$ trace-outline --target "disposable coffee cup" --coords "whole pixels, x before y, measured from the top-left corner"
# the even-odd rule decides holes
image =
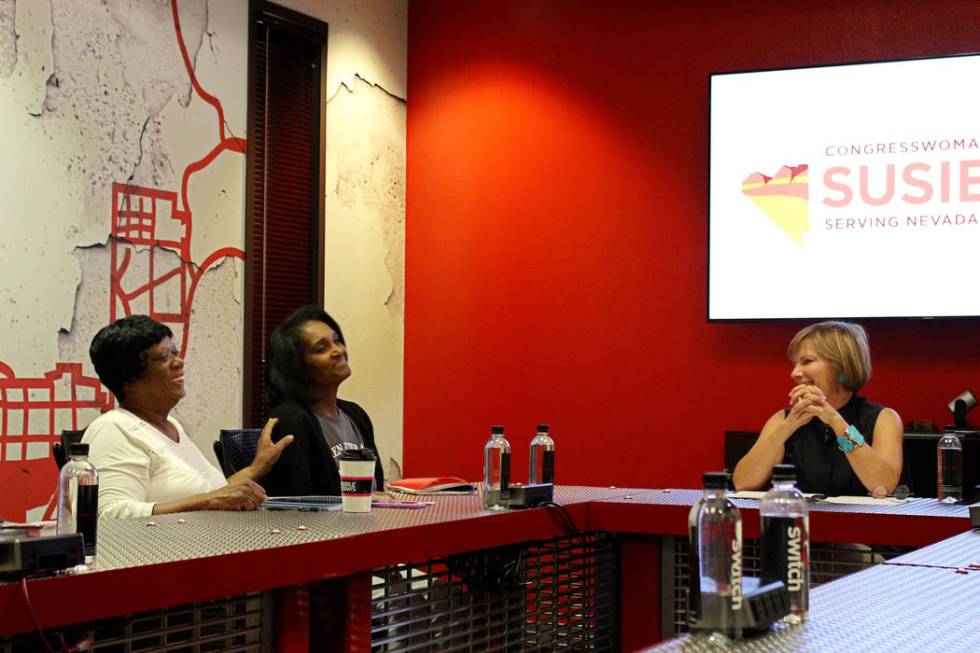
[[[370,511],[375,467],[375,455],[370,449],[356,449],[347,451],[338,458],[340,468],[342,507],[343,512],[365,513]]]

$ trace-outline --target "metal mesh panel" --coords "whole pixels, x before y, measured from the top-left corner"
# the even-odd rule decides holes
[[[858,544],[810,542],[810,563],[811,589],[911,551],[912,547],[874,546]],[[662,627],[662,636],[666,638],[678,633],[687,632],[689,577],[688,559],[689,545],[686,537],[665,537],[663,550],[665,570],[662,594],[664,599]],[[743,574],[757,577],[761,572],[760,544],[758,540],[745,540],[743,544]]]
[[[241,653],[257,653],[261,650],[262,598],[258,593],[213,601],[189,604],[46,631],[45,636],[56,650],[69,650],[80,643],[88,648],[80,649],[109,653],[164,651],[175,653],[204,653],[214,651]],[[29,633],[0,639],[0,653],[33,653],[46,650],[37,634]]]
[[[602,534],[591,534],[580,537],[563,537],[544,542],[502,547],[410,565],[397,565],[374,571],[372,602],[372,651],[609,651],[617,649],[618,559],[614,537]]]

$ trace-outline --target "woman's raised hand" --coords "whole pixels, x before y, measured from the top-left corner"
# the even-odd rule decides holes
[[[270,418],[265,425],[257,442],[256,454],[250,466],[253,472],[252,478],[256,480],[261,479],[272,467],[280,457],[284,449],[294,441],[294,435],[286,435],[277,442],[272,442],[272,433],[279,418]]]

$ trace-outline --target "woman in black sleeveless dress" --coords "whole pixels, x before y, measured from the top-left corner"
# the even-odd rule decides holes
[[[752,448],[736,466],[733,480],[737,490],[763,489],[770,477],[773,465],[782,462],[795,463],[799,487],[802,491],[833,495],[888,495],[898,485],[902,467],[902,421],[894,410],[880,406],[857,394],[870,378],[871,364],[866,331],[858,324],[833,321],[810,325],[796,334],[788,346],[788,355],[794,366],[790,375],[795,384],[789,393],[789,408],[781,409],[770,417]]]

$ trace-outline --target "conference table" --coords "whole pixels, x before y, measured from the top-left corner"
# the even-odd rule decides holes
[[[891,653],[898,651],[935,652],[980,652],[980,533],[974,529],[816,588],[810,594],[810,611],[806,621],[799,625],[778,625],[765,634],[720,646],[705,634],[679,636],[645,650],[649,652],[796,651]]]
[[[334,650],[638,650],[672,636],[686,581],[668,570],[681,568],[688,512],[699,490],[558,486],[554,506],[496,512],[484,510],[480,496],[396,497],[412,501],[431,501],[423,508],[377,508],[368,513],[276,511],[187,513],[100,523],[98,563],[92,571],[0,583],[0,645],[32,651],[38,626],[54,641],[88,641],[92,650],[185,650],[306,651],[317,630],[327,628]],[[913,568],[891,563],[932,549],[928,546],[969,531],[968,510],[929,499],[884,506],[811,506],[811,542],[857,544],[888,549],[893,556],[885,563],[815,588],[812,624],[819,623],[821,601],[854,578],[879,578]],[[746,538],[758,538],[758,502],[738,500]],[[953,581],[937,575],[932,590],[952,592],[960,574]],[[980,581],[980,570],[964,575]],[[909,601],[919,589],[909,586]]]

